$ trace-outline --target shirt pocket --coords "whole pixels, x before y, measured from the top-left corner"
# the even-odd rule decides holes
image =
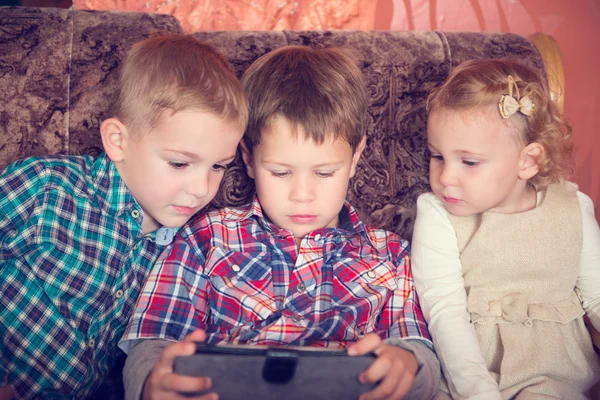
[[[397,272],[397,267],[389,261],[376,259],[347,259],[333,263],[332,303],[339,317],[351,322],[359,330],[362,335],[374,330],[382,310],[398,287]]]
[[[230,330],[238,327],[257,324],[266,319],[276,311],[273,288],[271,261],[271,255],[266,252],[237,252],[213,247],[207,259],[205,270],[210,285],[207,291],[207,298],[210,308],[209,324],[219,326],[220,330]]]

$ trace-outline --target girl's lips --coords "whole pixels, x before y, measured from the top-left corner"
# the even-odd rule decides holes
[[[317,217],[316,215],[290,215],[289,217],[294,223],[301,224],[307,224],[316,221]]]
[[[445,195],[443,198],[445,202],[446,202],[450,204],[457,204],[461,202],[461,200],[459,199],[449,197],[445,197]]]

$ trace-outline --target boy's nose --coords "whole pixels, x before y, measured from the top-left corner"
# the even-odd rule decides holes
[[[298,202],[304,202],[313,201],[315,198],[315,191],[314,186],[310,178],[299,178],[301,179],[296,179],[292,182],[292,186],[290,194],[290,200]]]
[[[187,192],[192,195],[198,198],[202,198],[208,195],[209,189],[209,178],[208,174],[201,174],[195,177],[187,186]]]

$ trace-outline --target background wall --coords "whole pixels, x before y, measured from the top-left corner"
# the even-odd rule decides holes
[[[374,29],[395,30],[489,31],[510,32],[528,36],[539,31],[551,35],[556,39],[561,50],[565,72],[565,115],[572,124],[576,166],[573,181],[594,200],[596,218],[600,222],[600,131],[599,127],[600,107],[600,33],[600,0],[595,0],[430,0],[378,0]]]
[[[557,41],[562,53],[565,72],[565,115],[572,124],[576,166],[572,179],[593,199],[596,209],[596,217],[600,222],[600,137],[596,116],[600,116],[600,39],[600,0],[304,0],[74,0],[74,6],[80,9],[112,9],[155,12],[176,15],[186,30],[191,32],[200,30],[345,29],[477,31],[510,32],[528,36],[539,31],[553,36]],[[21,0],[21,4],[39,6],[69,6],[72,0]]]

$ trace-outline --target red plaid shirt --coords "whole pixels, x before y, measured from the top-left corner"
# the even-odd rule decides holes
[[[307,345],[329,347],[342,347],[370,332],[376,332],[383,338],[403,338],[422,339],[431,347],[430,338],[417,300],[410,268],[408,243],[393,233],[365,227],[352,207],[347,203],[340,214],[340,227],[319,229],[308,234],[297,249],[292,233],[276,227],[264,217],[259,203],[257,199],[243,208],[227,208],[199,216],[185,226],[158,260],[139,297],[134,314],[120,344],[127,351],[129,340],[155,338],[180,340],[197,328],[205,329],[208,343],[248,343],[264,345]]]

